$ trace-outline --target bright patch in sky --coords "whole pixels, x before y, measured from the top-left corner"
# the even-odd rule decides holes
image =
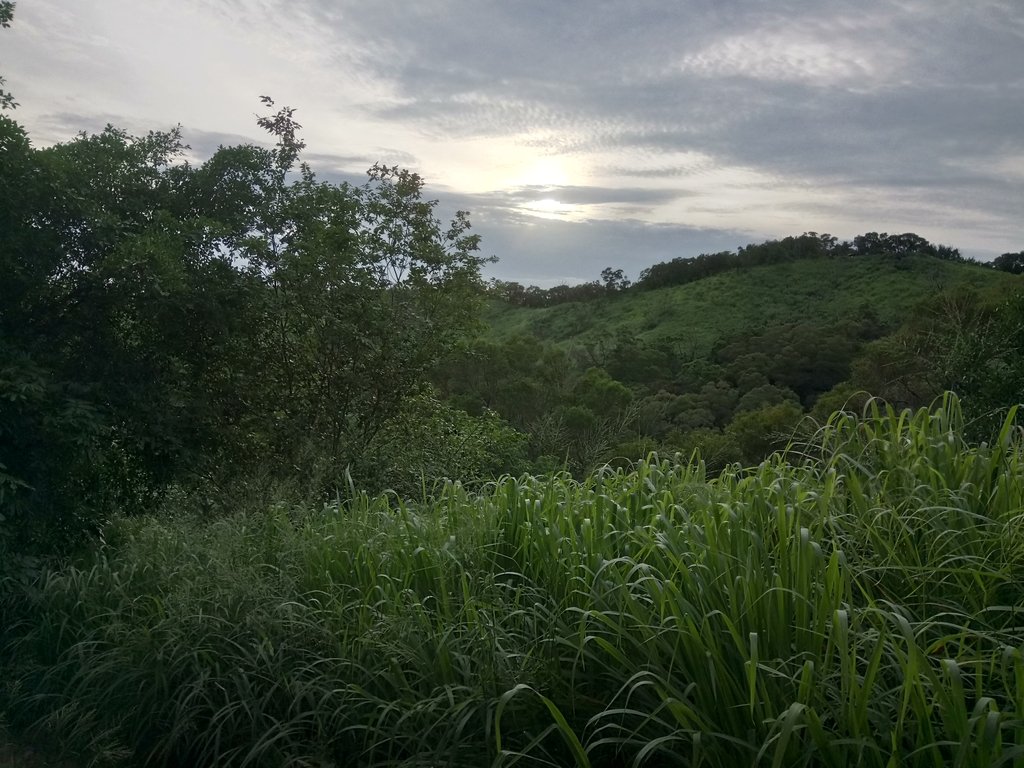
[[[544,218],[562,218],[574,212],[575,206],[563,204],[556,200],[548,198],[535,201],[526,203],[523,207],[524,210],[534,215]]]
[[[548,156],[536,158],[505,181],[505,186],[513,187],[539,186],[543,187],[564,186],[571,183],[570,177],[567,167],[567,162],[564,158]]]

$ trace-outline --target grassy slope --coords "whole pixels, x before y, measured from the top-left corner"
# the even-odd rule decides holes
[[[856,316],[866,306],[871,306],[883,322],[897,325],[917,302],[934,293],[962,284],[981,289],[995,288],[1015,279],[1011,275],[975,265],[951,263],[921,256],[909,259],[899,267],[888,257],[863,257],[854,259],[793,262],[734,271],[684,285],[647,292],[634,292],[594,302],[572,303],[542,309],[516,308],[496,304],[489,308],[486,319],[498,338],[525,333],[560,343],[585,343],[614,337],[623,333],[648,340],[667,339],[682,342],[699,353],[721,338],[729,338],[757,328],[811,319],[824,325]]]

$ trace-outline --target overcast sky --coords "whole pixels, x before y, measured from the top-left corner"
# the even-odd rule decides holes
[[[325,0],[19,0],[11,29],[0,31],[0,70],[21,106],[14,114],[41,146],[111,123],[138,133],[180,125],[198,160],[222,144],[264,140],[254,122],[262,93],[297,109],[312,166],[332,178],[352,178],[378,160],[420,171],[446,209],[469,208],[485,252],[501,259],[487,274],[539,284],[595,279],[605,266],[621,267],[632,277],[654,262],[808,231],[829,232],[845,239],[866,231],[913,232],[983,260],[1024,246],[1024,0]]]

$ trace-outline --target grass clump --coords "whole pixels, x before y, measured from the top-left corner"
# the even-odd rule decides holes
[[[837,413],[810,444],[773,457],[756,468],[707,477],[702,463],[652,458],[627,471],[608,469],[579,483],[566,476],[505,478],[477,494],[451,483],[432,503],[412,506],[363,495],[313,512],[275,506],[202,525],[150,517],[118,522],[93,556],[51,571],[8,597],[3,705],[17,728],[47,727],[73,748],[114,761],[155,765],[656,766],[1015,766],[1024,762],[1024,636],[1020,617],[1024,576],[1024,462],[1013,416],[989,445],[966,445],[957,402],[950,397],[930,410],[898,413],[874,403],[863,418]]]

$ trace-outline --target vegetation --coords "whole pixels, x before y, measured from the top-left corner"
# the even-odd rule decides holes
[[[1015,253],[1005,253],[998,257],[994,260],[992,266],[997,269],[1019,275],[1024,273],[1024,251]]]
[[[603,291],[594,303],[572,302],[537,308],[515,306],[515,302],[495,301],[489,304],[484,315],[496,339],[528,334],[555,343],[582,346],[627,336],[646,343],[662,341],[677,343],[682,353],[706,354],[717,343],[769,326],[811,320],[819,324],[831,324],[855,319],[870,312],[887,328],[901,324],[920,301],[960,286],[985,291],[1018,284],[1011,276],[988,267],[913,255],[900,260],[878,254],[854,258],[796,260],[734,269],[683,284],[645,292],[632,289],[611,295]]]
[[[46,149],[34,149],[19,125],[1,116],[0,267],[5,277],[0,290],[0,507],[0,548],[6,536],[17,551],[52,547],[55,537],[70,541],[118,508],[147,506],[173,486],[220,488],[240,474],[258,473],[284,482],[297,475],[316,492],[365,462],[366,453],[409,397],[421,389],[427,369],[475,325],[480,259],[464,212],[446,227],[434,217],[435,202],[422,199],[422,179],[406,170],[374,166],[364,187],[325,184],[296,159],[302,147],[291,109],[284,108],[259,121],[277,138],[277,148],[223,147],[199,167],[185,163],[178,131],[135,137],[113,128]]]
[[[476,496],[450,483],[432,504],[411,506],[362,495],[313,511],[278,507],[247,512],[205,526],[167,515],[116,521],[96,552],[49,574],[6,606],[4,705],[19,726],[43,725],[86,754],[171,765],[555,765],[990,766],[1015,764],[1024,735],[1020,609],[1024,576],[1024,453],[1012,416],[988,445],[965,444],[958,403],[949,397],[933,409],[901,413],[872,402],[865,419],[837,413],[813,440],[748,471],[734,469],[710,479],[701,463],[653,458],[629,470],[605,470],[586,479],[506,477]]]
[[[862,405],[865,392],[880,395],[898,406],[922,407],[948,389],[960,393],[975,437],[986,435],[996,426],[1000,411],[1017,401],[1024,382],[1019,362],[1024,358],[1024,315],[1017,278],[985,266],[964,262],[914,236],[863,236],[842,247],[827,236],[804,236],[740,249],[740,255],[758,254],[759,265],[734,265],[727,271],[658,290],[603,290],[601,299],[536,308],[493,300],[486,313],[490,332],[473,344],[458,348],[433,374],[442,393],[472,414],[491,408],[529,436],[528,453],[536,470],[565,466],[580,476],[606,462],[638,460],[652,450],[667,454],[699,449],[710,468],[718,470],[733,462],[757,463],[792,438],[804,412],[823,419],[853,398]],[[598,381],[608,398],[591,391]]]
[[[813,233],[650,267],[633,286],[621,269],[604,268],[600,281],[544,291],[479,280],[482,262],[465,212],[442,225],[416,173],[374,165],[364,186],[325,184],[304,162],[295,111],[262,98],[269,113],[257,119],[276,145],[223,147],[198,166],[186,162],[179,130],[133,136],[115,128],[38,150],[18,123],[0,114],[0,647],[0,763],[27,767],[49,759],[25,745],[53,744],[56,760],[99,766],[809,766],[1024,766],[1024,438],[1015,405],[1024,389],[1024,295],[1019,291],[1020,254],[1004,254],[991,270],[914,235],[865,234],[848,243]],[[12,21],[14,3],[0,0],[0,28]],[[0,87],[0,112],[17,106]],[[478,321],[488,298],[490,329]]]
[[[962,257],[958,249],[942,245],[935,245],[913,233],[894,234],[870,232],[840,243],[833,235],[809,232],[801,235],[740,247],[736,252],[726,251],[689,257],[678,257],[643,270],[636,284],[632,284],[621,269],[605,268],[601,273],[601,282],[594,281],[573,286],[559,285],[546,290],[509,281],[491,280],[490,293],[508,304],[527,307],[548,307],[569,302],[589,301],[632,288],[634,292],[658,289],[686,284],[724,273],[760,266],[811,260],[861,258],[867,256],[883,256],[899,265],[909,256],[927,256],[946,261],[979,264]],[[1014,267],[1018,254],[1004,254],[990,266],[1006,271],[1019,271]]]
[[[2,0],[0,3],[0,28],[9,28],[11,22],[13,18],[15,7],[15,3],[10,0]],[[4,78],[0,75],[0,111],[9,109],[13,109],[18,106],[14,99],[13,94],[3,89],[5,82]]]

